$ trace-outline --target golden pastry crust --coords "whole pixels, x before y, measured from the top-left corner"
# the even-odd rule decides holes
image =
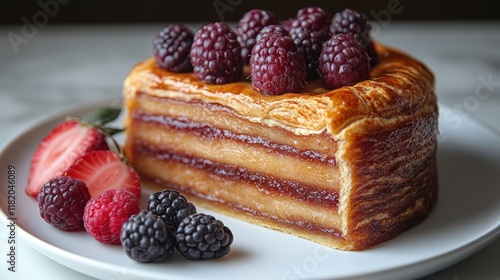
[[[193,73],[171,73],[157,68],[153,58],[148,59],[135,66],[125,80],[124,91],[128,112],[134,112],[140,95],[156,98],[186,102],[200,100],[207,104],[219,104],[229,109],[234,115],[267,127],[276,127],[300,135],[329,135],[335,146],[335,158],[339,173],[339,196],[338,213],[342,219],[339,228],[342,236],[331,237],[326,233],[312,232],[299,228],[287,228],[268,220],[250,217],[220,205],[213,206],[229,214],[238,215],[255,223],[275,228],[301,236],[332,247],[347,250],[361,250],[389,239],[420,222],[429,214],[437,198],[437,129],[438,107],[433,85],[434,77],[425,65],[396,50],[377,44],[376,49],[379,55],[379,63],[372,69],[368,80],[334,90],[327,90],[317,81],[309,82],[301,93],[289,93],[277,96],[265,96],[253,88],[248,80],[222,85],[211,85],[197,79]],[[128,139],[125,148],[134,165],[134,139]],[[132,127],[134,120],[129,114],[125,121],[125,127]],[[127,134],[132,138],[136,136],[128,129]]]
[[[207,102],[223,104],[241,115],[246,116],[256,122],[260,122],[270,125],[281,126],[302,134],[313,134],[320,133],[325,129],[331,134],[336,134],[353,122],[363,118],[381,118],[386,119],[395,118],[414,113],[430,102],[436,102],[433,90],[433,75],[423,64],[393,49],[380,45],[376,45],[381,61],[372,69],[370,79],[360,82],[353,86],[332,90],[327,90],[317,81],[309,82],[301,93],[291,93],[275,96],[265,96],[253,88],[248,80],[222,85],[211,85],[199,80],[193,73],[169,73],[165,76],[165,71],[157,68],[153,57],[135,66],[125,81],[125,97],[131,97],[137,92],[143,91],[154,96],[176,98],[184,100],[201,99]]]

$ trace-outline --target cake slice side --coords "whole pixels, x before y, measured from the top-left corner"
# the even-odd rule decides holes
[[[372,71],[370,79],[349,87],[328,91],[314,81],[308,84],[302,93],[277,96],[262,96],[245,81],[222,85],[209,85],[198,80],[191,73],[175,74],[156,68],[152,59],[139,63],[125,80],[124,91],[127,113],[125,122],[126,132],[125,152],[141,176],[143,183],[152,189],[170,188],[180,190],[196,203],[256,224],[273,228],[342,250],[362,250],[391,238],[415,225],[427,216],[436,200],[437,192],[436,150],[437,128],[437,103],[433,88],[433,75],[419,62],[399,52],[377,45],[381,60]]]
[[[173,113],[171,99],[152,97],[137,91],[134,99],[127,99],[127,138],[125,148],[127,156],[141,175],[142,182],[151,189],[156,190],[164,188],[176,189],[181,191],[198,205],[217,210],[257,224],[280,230],[310,239],[322,235],[337,247],[346,247],[344,235],[339,229],[340,217],[337,212],[339,187],[338,178],[338,169],[334,156],[337,147],[329,135],[323,134],[311,136],[294,135],[287,131],[258,124],[245,122],[243,118],[234,113],[230,115],[219,113],[219,119],[223,119],[223,123],[213,122],[188,111],[185,115]],[[274,131],[256,135],[250,133],[268,129]],[[199,127],[209,128],[210,133],[203,133],[197,130]],[[215,105],[203,104],[213,110]],[[245,124],[244,127],[226,124]],[[200,102],[190,107],[194,108],[204,102]],[[176,129],[174,123],[184,129]],[[232,154],[225,150],[237,151]],[[233,137],[237,132],[241,137]],[[222,132],[212,133],[214,129]],[[195,108],[198,112],[204,108]],[[289,135],[285,138],[280,136]]]

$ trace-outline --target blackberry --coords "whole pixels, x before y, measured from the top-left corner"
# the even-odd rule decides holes
[[[360,12],[350,9],[346,9],[342,11],[335,14],[331,23],[330,28],[330,34],[350,34],[354,36],[360,42],[363,47],[367,46],[370,40],[369,34],[371,29],[371,26],[368,21],[368,17],[364,13]]]
[[[329,28],[331,21],[331,19],[323,9],[316,7],[310,7],[308,8],[304,8],[298,11],[297,16],[292,22],[291,28],[289,32],[299,51],[304,57],[306,62],[308,78],[310,79],[314,79],[318,78],[318,74],[317,70],[318,66],[318,58],[321,52],[323,43],[329,38]]]
[[[237,41],[235,32],[226,24],[222,22],[214,22],[202,26],[195,34],[193,43],[190,54],[193,67],[193,71],[199,79],[203,80],[211,84],[223,84],[239,80],[242,74],[244,64],[241,55],[241,48]]]
[[[120,241],[127,255],[132,259],[138,262],[144,263],[149,262],[162,262],[172,255],[175,247],[173,237],[164,222],[156,215],[150,212],[142,210],[141,212],[130,217],[123,225],[121,229]]]
[[[192,66],[190,60],[190,52],[193,41],[194,33],[187,27],[180,24],[175,24],[173,25],[165,26],[155,37],[153,41],[153,53],[158,67],[174,72],[188,72],[192,71]]]
[[[253,48],[250,63],[250,70],[252,86],[265,95],[277,95],[289,92],[298,92],[303,88],[306,81],[306,74],[304,58],[298,51],[297,47],[291,37],[274,34],[262,38]]]
[[[266,26],[279,23],[276,17],[271,12],[264,10],[257,9],[253,9],[245,13],[238,23],[236,31],[238,41],[241,47],[241,55],[243,59],[245,64],[249,63],[251,51],[256,42],[256,38],[259,32]]]
[[[338,35],[333,35],[331,39],[325,42],[319,60],[319,73],[324,86],[330,89],[335,89],[344,86],[354,84],[369,77],[370,67],[369,58],[365,48],[361,45],[355,37],[349,34],[336,34]]]
[[[60,176],[51,179],[42,186],[40,191],[37,196],[39,210],[42,218],[48,223],[60,230],[67,231],[76,231],[84,229],[84,222],[83,218],[85,206],[90,199],[90,194],[86,185],[83,181],[70,177]]]
[[[173,190],[163,190],[163,191],[152,193],[148,198],[148,205],[147,209],[153,213],[158,215],[166,224],[173,233],[174,233],[177,227],[182,220],[186,217],[192,214],[196,213],[196,207],[192,203],[188,202],[184,196],[178,192]]]
[[[186,258],[193,260],[212,259],[219,258],[225,255],[229,252],[231,244],[233,240],[233,234],[221,221],[214,218],[213,216],[200,213],[196,213],[187,217],[182,221],[177,229],[175,237],[177,250]]]
[[[277,24],[272,24],[274,25],[269,25],[263,28],[258,34],[256,38],[256,42],[257,42],[263,37],[272,34],[277,34],[283,36],[290,36],[288,31],[287,31],[283,25]]]

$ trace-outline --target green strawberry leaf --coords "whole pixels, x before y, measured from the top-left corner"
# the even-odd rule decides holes
[[[115,134],[123,132],[125,130],[122,128],[112,127],[106,126],[108,127],[100,127],[101,130],[105,131],[105,133],[106,133],[110,136],[115,135]]]
[[[119,116],[121,112],[121,108],[98,108],[92,112],[86,117],[84,119],[85,122],[96,125],[100,126],[108,123],[113,121]]]

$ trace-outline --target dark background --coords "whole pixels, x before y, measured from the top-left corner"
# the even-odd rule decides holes
[[[272,12],[281,20],[294,17],[298,9],[307,6],[319,6],[328,10],[332,16],[336,12],[347,7],[365,12],[371,20],[385,21],[390,20],[496,20],[500,19],[500,1],[492,0],[465,1],[459,0],[454,1],[450,0],[443,1],[433,0],[396,0],[348,1],[288,1],[216,0],[198,1],[191,0],[179,1],[157,0],[31,0],[0,0],[0,24],[24,24],[26,20],[31,22],[70,23],[136,23],[167,22],[200,22],[221,21],[236,22],[248,10],[254,8],[266,9]]]

